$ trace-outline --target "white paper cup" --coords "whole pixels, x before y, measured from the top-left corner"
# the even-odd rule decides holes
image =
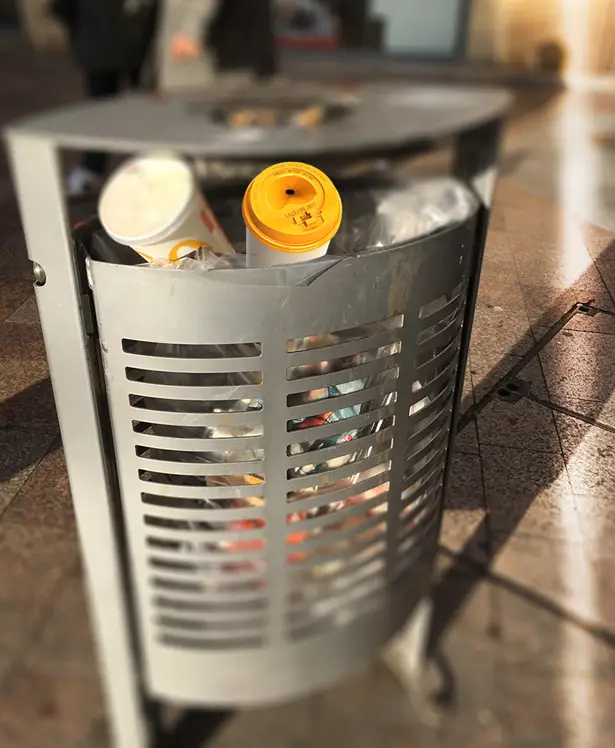
[[[235,251],[220,226],[207,201],[201,194],[191,168],[185,161],[171,154],[154,154],[129,160],[116,171],[104,187],[99,203],[99,216],[104,229],[115,241],[131,247],[147,260],[155,262],[173,262],[201,247],[208,247],[217,254],[231,254]]]
[[[330,243],[329,241],[317,249],[301,252],[292,252],[275,249],[263,243],[257,238],[247,228],[246,233],[246,267],[265,267],[279,265],[285,265],[308,261],[322,257],[326,254]]]
[[[259,267],[285,265],[317,259],[326,254],[330,243],[339,228],[342,216],[342,206],[340,196],[328,176],[313,166],[297,162],[288,162],[274,165],[266,169],[253,180],[245,193],[242,208],[243,217],[246,225],[246,263],[248,267]]]

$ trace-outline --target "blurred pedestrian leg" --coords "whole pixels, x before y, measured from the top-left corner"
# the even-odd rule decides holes
[[[156,31],[158,11],[158,0],[58,0],[52,4],[52,10],[67,26],[73,55],[77,64],[83,71],[85,95],[91,99],[107,98],[118,95],[124,86],[136,87],[142,84],[147,69]],[[68,177],[67,190],[70,197],[80,197],[96,193],[102,184],[107,161],[104,153],[85,153],[81,162]]]

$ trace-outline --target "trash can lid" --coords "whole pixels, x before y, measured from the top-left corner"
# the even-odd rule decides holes
[[[285,252],[303,252],[319,248],[330,241],[339,228],[342,218],[342,203],[337,190],[328,176],[314,166],[298,162],[285,162],[268,167],[252,181],[245,194],[242,209],[244,220],[249,231],[264,244]]]

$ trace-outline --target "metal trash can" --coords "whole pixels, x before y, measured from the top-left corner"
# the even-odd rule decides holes
[[[134,149],[162,146],[158,132],[146,138],[147,109],[130,100],[37,118],[10,132],[9,141],[30,257],[35,265],[37,294],[64,443],[106,688],[118,746],[152,746],[151,701],[184,706],[261,704],[297,696],[345,676],[372,659],[405,622],[428,589],[438,537],[450,441],[462,385],[488,215],[499,123],[507,98],[495,93],[460,137],[454,171],[474,188],[482,204],[465,222],[423,239],[290,269],[220,270],[208,274],[108,263],[83,257],[73,244],[61,195],[58,146]],[[370,381],[364,389],[336,396],[335,409],[361,405],[346,421],[295,429],[296,420],[321,416],[324,401],[306,402],[297,396],[361,379]],[[199,152],[198,138],[169,103],[179,137],[163,144],[184,153]],[[351,430],[357,438],[308,452],[296,447],[306,440],[324,440]],[[258,408],[216,413],[216,405],[230,401],[258,402]],[[351,452],[332,469],[302,474],[300,468],[318,458],[332,465]],[[221,486],[203,485],[202,476],[225,476]],[[202,453],[224,455],[220,460],[202,461]]]

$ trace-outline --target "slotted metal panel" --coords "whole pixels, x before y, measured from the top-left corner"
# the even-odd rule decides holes
[[[342,260],[305,285],[284,285],[277,271],[218,271],[206,274],[88,262],[102,353],[148,690],[154,695],[187,704],[248,704],[288,698],[340,678],[367,662],[402,624],[426,589],[436,546],[469,272],[475,229],[473,221],[419,242]]]

